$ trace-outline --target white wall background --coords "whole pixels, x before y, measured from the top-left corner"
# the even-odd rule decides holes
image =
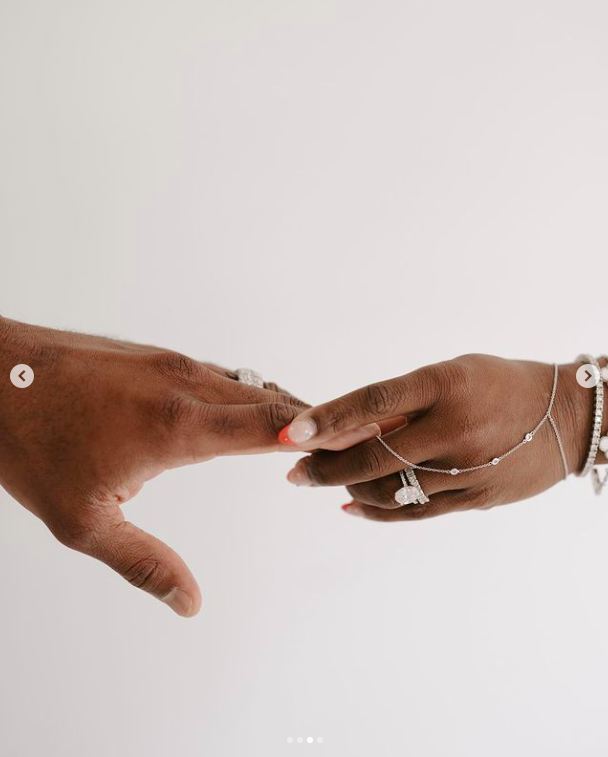
[[[157,343],[227,365],[253,365],[313,403],[434,360],[472,351],[567,362],[582,350],[608,351],[606,220],[608,201],[608,6],[600,0],[512,0],[505,2],[414,0],[222,0],[0,1],[0,312],[16,319]],[[199,757],[275,757],[303,751],[340,757],[411,755],[418,757],[595,756],[607,753],[608,607],[608,501],[596,501],[587,482],[573,480],[530,502],[486,513],[463,514],[417,524],[379,525],[343,515],[344,492],[296,490],[283,479],[291,459],[276,457],[225,460],[165,474],[126,507],[130,518],[168,541],[185,557],[202,583],[205,605],[198,619],[184,622],[105,568],[54,543],[44,526],[2,492],[0,500],[0,752],[8,757]],[[287,744],[288,737],[323,737],[323,744]]]

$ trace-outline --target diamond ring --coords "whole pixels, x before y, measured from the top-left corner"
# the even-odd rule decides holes
[[[246,368],[240,368],[236,370],[237,380],[242,383],[260,388],[264,388],[264,382],[262,377],[259,373],[252,369]]]
[[[429,502],[429,498],[424,494],[413,468],[409,467],[404,471],[400,471],[400,475],[403,486],[394,495],[395,501],[402,505],[417,504],[425,504]]]

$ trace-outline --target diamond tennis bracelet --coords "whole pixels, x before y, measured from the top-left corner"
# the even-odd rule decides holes
[[[588,454],[584,467],[580,474],[581,477],[586,476],[591,470],[595,463],[600,442],[602,421],[603,417],[604,393],[603,383],[601,370],[597,359],[591,355],[584,354],[577,357],[577,362],[581,362],[588,363],[593,366],[597,373],[598,380],[595,387],[594,410],[590,448]]]

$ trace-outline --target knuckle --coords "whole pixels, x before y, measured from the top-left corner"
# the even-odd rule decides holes
[[[331,474],[329,469],[325,466],[324,461],[327,456],[323,453],[315,453],[304,459],[304,463],[308,476],[313,484],[316,486],[327,486],[333,483]]]
[[[242,433],[243,427],[243,420],[234,417],[222,412],[216,412],[207,405],[202,405],[198,410],[198,419],[200,428],[205,430],[209,434],[220,437],[235,437]],[[253,417],[251,417],[251,422],[247,424],[253,428]]]
[[[298,398],[291,395],[287,393],[282,393],[279,398],[281,402],[297,410],[298,414],[310,408],[308,404]]]
[[[155,414],[162,426],[169,429],[186,425],[192,419],[194,412],[194,405],[193,401],[181,395],[172,393],[162,397],[158,402]]]
[[[146,591],[154,591],[160,585],[162,578],[162,574],[161,563],[156,559],[150,556],[146,556],[128,564],[123,571],[124,578],[132,585]]]
[[[319,429],[332,433],[336,435],[348,429],[354,420],[356,421],[363,411],[368,410],[366,403],[366,397],[370,387],[365,387],[341,398],[333,400],[320,408],[314,411],[314,418],[318,425]]]
[[[289,424],[299,413],[299,409],[290,404],[276,402],[267,404],[267,411],[265,415],[268,427],[268,431],[274,436],[285,426]]]
[[[390,410],[392,404],[391,400],[394,393],[384,384],[380,383],[376,383],[365,387],[362,391],[362,403],[364,407],[370,410],[377,417],[384,417]]]
[[[457,358],[455,359],[439,363],[434,366],[434,377],[437,384],[438,392],[439,396],[443,399],[450,398],[455,398],[462,404],[471,398],[473,390],[472,379],[472,367],[469,361],[464,358]]]
[[[343,431],[346,427],[346,420],[347,416],[334,413],[322,424],[321,423],[321,428],[324,428],[328,430],[333,434],[336,435]]]
[[[368,445],[359,455],[356,467],[357,472],[361,475],[362,480],[376,479],[383,475],[385,464],[384,458],[378,446],[372,445]]]
[[[480,371],[483,376],[487,373],[486,356],[477,354],[468,354],[446,362],[445,366],[449,378],[453,385],[458,391],[459,395],[467,399],[472,398],[476,389],[476,378],[479,379]],[[477,381],[477,389],[479,385],[479,381]]]
[[[183,381],[191,381],[196,379],[203,367],[198,362],[183,354],[171,351],[154,354],[152,359],[155,369],[162,375],[174,380]]]
[[[349,410],[345,403],[341,401],[339,401],[332,404],[331,408],[327,410],[326,414],[320,420],[318,424],[321,429],[327,430],[333,434],[337,434],[344,430],[346,426],[349,414]]]

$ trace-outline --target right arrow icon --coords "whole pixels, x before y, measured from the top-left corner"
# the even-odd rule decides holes
[[[576,375],[577,381],[583,388],[594,388],[600,380],[600,375],[598,370],[592,364],[582,364],[577,371]]]

